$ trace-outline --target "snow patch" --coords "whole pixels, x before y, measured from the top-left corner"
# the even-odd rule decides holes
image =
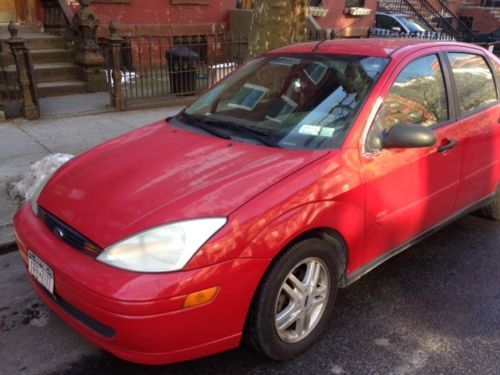
[[[390,346],[390,340],[386,338],[378,338],[374,340],[375,345],[383,347],[386,347]]]
[[[334,374],[338,375],[343,374],[345,373],[343,369],[341,369],[343,368],[337,365],[333,365],[331,369],[331,373]]]
[[[36,189],[44,180],[55,172],[61,165],[65,163],[73,157],[73,155],[69,154],[56,153],[45,157],[33,163],[23,174],[20,180],[12,184],[9,188],[9,194],[11,198],[20,203],[30,199],[36,190]]]

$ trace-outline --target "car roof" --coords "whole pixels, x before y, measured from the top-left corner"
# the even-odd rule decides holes
[[[398,50],[406,49],[409,52],[430,45],[434,46],[438,45],[449,46],[461,46],[472,47],[469,44],[447,41],[440,42],[435,40],[404,38],[395,39],[387,38],[370,38],[366,39],[341,39],[327,40],[320,42],[311,42],[301,43],[280,48],[270,53],[320,53],[331,54],[356,55],[382,57],[388,57]]]
[[[386,10],[376,11],[376,15],[385,15],[396,16],[413,17],[409,14],[403,13],[401,12]]]

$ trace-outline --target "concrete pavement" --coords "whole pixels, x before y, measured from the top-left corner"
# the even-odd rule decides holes
[[[80,95],[70,103],[59,101],[59,111],[54,103],[49,103],[54,107],[49,118],[45,118],[35,121],[15,120],[0,124],[0,249],[12,243],[14,239],[12,229],[12,217],[18,207],[8,195],[7,186],[12,182],[17,181],[30,164],[52,153],[62,153],[79,154],[105,141],[127,132],[177,113],[182,107],[168,108],[122,112],[111,112],[88,115],[81,115],[90,112],[102,98],[92,96],[93,104],[85,103],[81,105],[82,111],[72,112],[68,109],[79,101],[87,100],[86,96]]]

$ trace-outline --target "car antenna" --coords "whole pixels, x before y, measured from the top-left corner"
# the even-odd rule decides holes
[[[316,52],[321,45],[322,44],[327,41],[335,38],[335,33],[333,29],[330,34],[331,35],[323,35],[325,36],[324,39],[318,42],[313,49],[312,52]]]

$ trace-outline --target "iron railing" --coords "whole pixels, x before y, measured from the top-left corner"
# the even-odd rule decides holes
[[[9,66],[12,66],[13,60],[11,52],[0,51],[0,109],[4,111],[7,118],[16,117],[22,114],[22,97],[17,78],[15,75],[15,69],[12,73],[9,69],[5,69]]]
[[[222,31],[218,31],[207,35],[188,35],[184,36],[162,35],[129,35],[122,37],[112,36],[104,48],[106,63],[106,74],[109,88],[114,106],[120,106],[124,109],[135,101],[154,98],[175,99],[183,98],[200,93],[209,86],[231,72],[246,59],[248,40],[246,35],[238,35]],[[113,53],[113,45],[117,46],[118,52]]]
[[[402,38],[409,39],[420,39],[437,40],[450,41],[455,39],[447,34],[435,32],[410,33],[400,32],[390,30],[378,29],[374,29],[369,31],[369,37],[374,38],[394,38],[398,39]]]
[[[10,37],[1,43],[6,43],[1,47],[8,46],[10,52],[4,51],[0,52],[0,103],[7,117],[15,117],[22,116],[30,120],[39,118],[40,114],[37,88],[34,75],[34,67],[30,51],[26,44],[26,40],[18,36],[18,27],[12,20],[7,27]]]

